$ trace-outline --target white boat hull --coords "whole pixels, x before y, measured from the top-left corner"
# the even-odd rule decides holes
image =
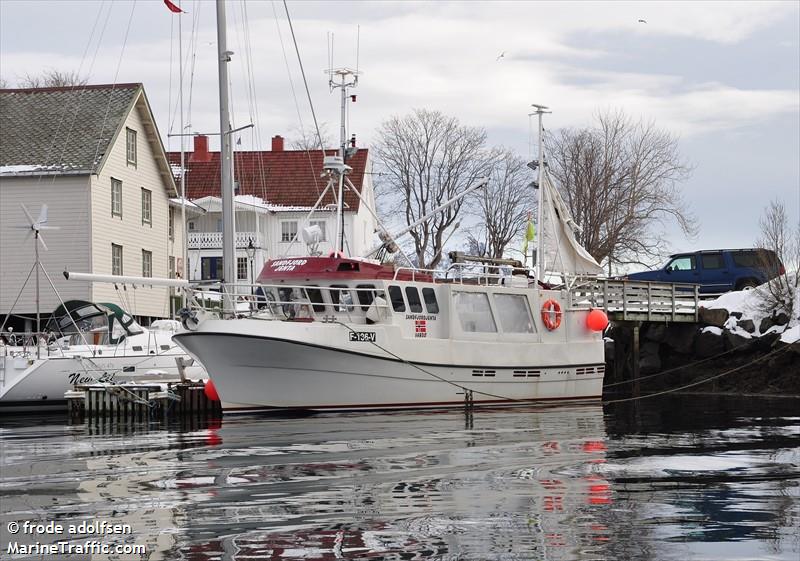
[[[599,398],[602,393],[604,361],[602,340],[597,337],[580,342],[539,344],[441,340],[403,340],[388,326],[369,326],[376,335],[376,343],[347,341],[350,328],[340,324],[273,322],[237,320],[235,332],[226,332],[234,322],[209,319],[195,332],[185,332],[175,336],[175,341],[206,366],[222,399],[224,411],[264,408],[296,408],[313,410],[453,406],[464,404],[465,390],[471,390],[474,403],[512,403],[516,401]]]
[[[3,362],[0,366],[0,413],[25,412],[37,412],[57,410],[66,410],[65,392],[77,384],[87,384],[101,382],[135,382],[179,380],[178,367],[175,358],[180,357],[189,358],[177,348],[169,352],[156,355],[142,354],[130,354],[123,356],[53,356],[42,358],[0,357]],[[186,376],[191,379],[203,379],[207,377],[203,368],[196,364],[186,368]]]

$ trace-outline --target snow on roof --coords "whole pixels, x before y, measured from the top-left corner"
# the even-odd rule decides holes
[[[237,195],[234,197],[237,210],[262,212],[265,213],[270,212],[274,213],[281,212],[309,212],[314,208],[311,206],[297,206],[272,204],[259,197],[252,195]],[[206,196],[193,201],[207,212],[221,212],[221,198],[214,196]],[[315,212],[331,212],[336,209],[325,206],[317,208]]]

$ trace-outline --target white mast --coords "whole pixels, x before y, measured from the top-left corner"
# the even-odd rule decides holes
[[[223,292],[230,292],[236,280],[235,238],[235,221],[233,194],[234,177],[229,100],[228,79],[228,65],[234,52],[227,50],[225,0],[217,0],[217,27],[219,70],[220,132],[220,158],[221,164],[220,168],[223,232]],[[233,299],[229,296],[223,298],[223,314],[233,313],[234,307]]]
[[[543,146],[543,132],[544,132],[542,120],[543,114],[550,113],[547,106],[536,104],[531,104],[535,109],[534,114],[538,115],[538,172],[537,179],[539,194],[537,208],[537,220],[536,224],[537,232],[537,240],[536,247],[537,254],[535,270],[535,274],[537,281],[542,281],[545,273],[544,249],[543,208],[544,197],[545,161]]]
[[[330,89],[341,88],[341,112],[340,135],[340,145],[339,156],[344,165],[347,154],[346,117],[347,89],[358,85],[358,71],[346,68],[328,70],[330,75],[329,82]],[[336,251],[343,255],[344,247],[343,191],[345,167],[341,169],[338,179],[337,212],[337,219],[335,243],[339,245]],[[335,76],[339,78],[339,82],[334,81]],[[352,76],[352,80],[348,79]]]
[[[182,38],[182,17],[183,11],[178,15],[179,25],[179,100],[180,122],[180,169],[181,167],[180,178],[181,215],[182,257],[182,266],[179,271],[181,279],[188,280],[188,235],[186,217],[185,165],[184,122],[183,93],[183,67]],[[182,296],[182,306],[186,306],[185,293]]]

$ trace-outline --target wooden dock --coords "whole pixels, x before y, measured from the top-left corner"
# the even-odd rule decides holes
[[[681,284],[620,280],[594,280],[577,286],[570,291],[573,305],[588,304],[592,307],[602,309],[612,322],[680,322],[697,323],[700,305],[699,284]]]

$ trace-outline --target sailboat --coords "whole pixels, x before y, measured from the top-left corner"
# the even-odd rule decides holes
[[[546,271],[541,264],[533,277],[520,263],[456,263],[445,272],[402,267],[368,258],[346,258],[339,228],[336,239],[340,247],[330,255],[274,259],[265,264],[255,287],[224,284],[222,310],[204,308],[197,300],[184,319],[185,330],[173,339],[192,356],[204,364],[227,411],[263,409],[335,410],[457,406],[464,404],[504,404],[529,401],[600,398],[605,367],[602,330],[608,322],[603,313],[573,299],[569,290],[549,287],[543,281]],[[548,180],[544,165],[539,166],[540,212],[550,217],[548,226],[540,219],[540,255],[567,267],[565,275],[600,274],[599,264],[576,243],[566,206]],[[226,67],[231,58],[225,49],[224,1],[217,4],[220,63],[220,92],[224,244],[232,244],[232,165]],[[326,158],[325,168],[339,188],[339,214],[347,170],[343,131],[340,156]],[[235,279],[232,248],[224,245],[224,279]],[[236,309],[237,301],[255,296],[255,306],[245,314]],[[389,250],[396,244],[387,234],[382,249]]]

